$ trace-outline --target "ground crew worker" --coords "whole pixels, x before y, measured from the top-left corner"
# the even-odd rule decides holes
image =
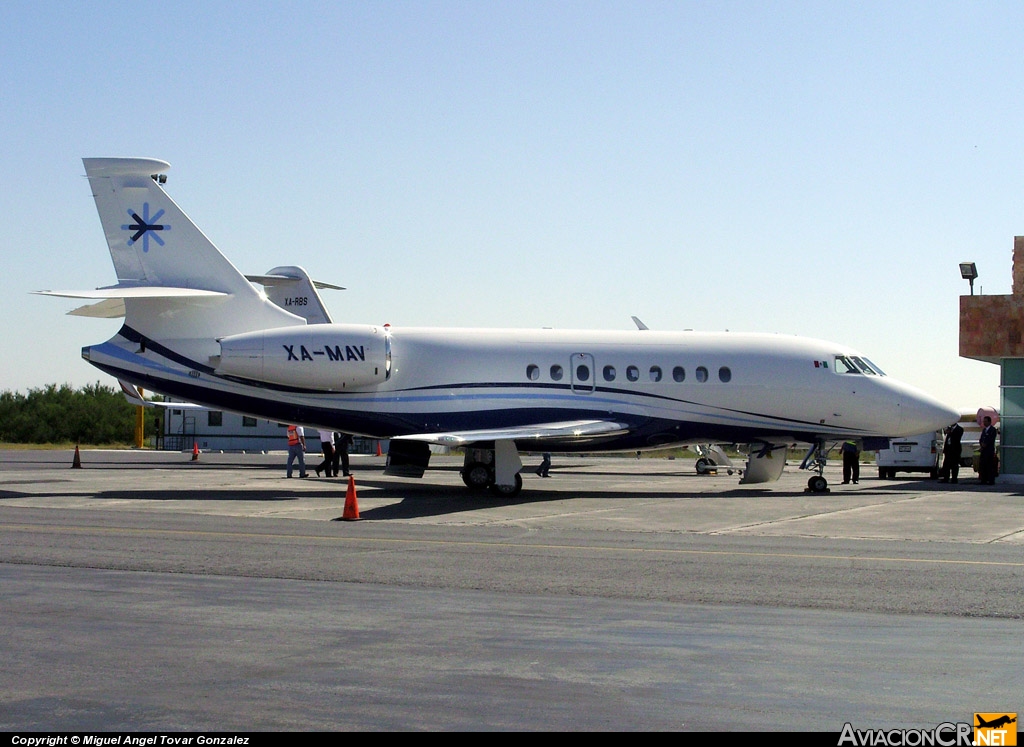
[[[302,426],[288,425],[287,429],[288,445],[288,456],[286,474],[288,478],[292,478],[293,463],[297,457],[298,460],[301,478],[307,477],[306,469],[304,459],[305,445],[304,432]]]

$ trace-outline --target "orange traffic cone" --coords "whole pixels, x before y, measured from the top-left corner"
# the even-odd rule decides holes
[[[377,441],[376,456],[379,457],[383,456],[381,447],[381,443],[380,440]]]
[[[347,521],[356,521],[360,520],[357,500],[357,496],[354,477],[350,474],[348,485],[345,504],[343,512],[342,520]]]
[[[72,468],[82,468],[81,460],[80,455],[79,446],[76,444],[73,461]]]
[[[199,452],[197,442],[194,441],[194,446],[191,461],[199,461]]]

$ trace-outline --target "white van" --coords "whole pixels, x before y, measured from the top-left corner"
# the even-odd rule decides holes
[[[937,477],[941,462],[943,439],[942,430],[901,438],[890,439],[889,448],[875,452],[879,479],[894,478],[897,472],[927,472],[932,479]]]

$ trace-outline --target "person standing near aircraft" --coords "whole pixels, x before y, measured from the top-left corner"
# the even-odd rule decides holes
[[[348,433],[334,432],[334,453],[332,463],[333,477],[339,476],[339,462],[342,469],[342,475],[348,477],[350,474],[348,450],[353,441],[353,437]]]
[[[288,479],[292,477],[293,467],[293,463],[297,458],[299,465],[301,479],[307,477],[306,469],[304,460],[305,444],[303,427],[292,424],[287,427],[288,447],[288,455],[286,473]]]
[[[980,452],[979,469],[979,476],[981,484],[994,485],[997,469],[995,446],[998,431],[992,424],[991,417],[985,416],[983,420],[983,427],[979,439]]]
[[[551,464],[551,453],[544,453],[542,457],[542,461],[535,473],[543,478],[549,477],[549,471]]]
[[[332,431],[326,430],[319,430],[318,432],[324,459],[314,470],[319,478],[321,471],[326,471],[326,476],[331,477],[332,464],[334,460],[334,448],[332,443],[334,435]]]
[[[961,442],[964,431],[957,421],[947,428],[943,449],[943,460],[939,482],[944,483],[948,482],[954,484],[958,483],[958,475],[962,450]]]
[[[850,440],[844,442],[841,449],[843,460],[843,484],[848,484],[852,481],[855,485],[859,483],[859,459],[860,453],[855,441]]]

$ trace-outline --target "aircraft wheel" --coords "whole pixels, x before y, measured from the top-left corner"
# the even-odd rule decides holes
[[[514,477],[514,486],[505,486],[494,484],[490,484],[490,489],[496,496],[503,497],[512,497],[519,494],[521,492],[523,485],[523,481],[521,475],[517,473]]]
[[[710,463],[708,459],[701,457],[696,462],[696,472],[701,475],[707,474],[710,470]]]
[[[824,477],[816,475],[811,477],[808,482],[808,487],[812,492],[819,493],[827,491],[827,481]]]
[[[473,462],[464,469],[461,474],[463,480],[466,486],[474,490],[484,490],[491,484],[492,480],[490,471],[485,464],[478,462]]]

